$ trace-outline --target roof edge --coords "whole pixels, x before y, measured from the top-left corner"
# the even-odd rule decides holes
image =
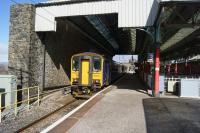
[[[56,2],[42,3],[35,4],[35,7],[40,7],[53,6],[58,5],[56,6],[60,5],[75,4],[83,3],[88,2],[93,2],[108,1],[117,1],[115,0],[77,0],[79,1],[76,0],[74,1],[62,1],[58,2],[60,1]]]

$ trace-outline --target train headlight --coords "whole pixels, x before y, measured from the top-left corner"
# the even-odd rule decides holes
[[[73,79],[73,82],[77,82],[78,80],[77,79]]]
[[[95,80],[95,83],[100,83],[100,80]]]

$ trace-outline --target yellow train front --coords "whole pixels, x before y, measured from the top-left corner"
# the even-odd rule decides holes
[[[71,61],[71,91],[72,95],[76,96],[79,95],[84,95],[88,94],[88,95],[97,90],[102,88],[104,86],[109,84],[110,80],[110,61],[101,55],[94,53],[89,52],[87,53],[83,53],[77,54],[72,56]]]

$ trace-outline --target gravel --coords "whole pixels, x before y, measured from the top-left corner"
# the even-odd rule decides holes
[[[19,108],[18,106],[18,113],[16,117],[15,117],[13,109],[5,110],[2,113],[2,123],[0,123],[0,133],[10,133],[15,132],[26,125],[30,124],[30,123],[55,110],[59,108],[65,104],[67,100],[73,99],[71,95],[63,95],[62,91],[57,91],[59,92],[55,92],[47,96],[42,99],[41,100],[40,106],[37,106],[37,102],[36,102],[31,105],[29,111],[26,104],[22,104]]]

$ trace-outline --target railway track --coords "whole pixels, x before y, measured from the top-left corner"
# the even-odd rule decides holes
[[[33,129],[30,129],[36,126],[38,127],[41,123],[47,122],[49,119],[54,118],[56,117],[54,116],[61,114],[67,110],[67,109],[71,107],[68,107],[75,102],[79,100],[76,99],[74,99],[70,101],[61,107],[57,109],[42,117],[32,122],[20,129],[16,131],[16,133],[20,133],[25,132],[29,130],[31,131]],[[38,128],[42,128],[44,127],[40,127]]]
[[[52,117],[54,119],[56,115],[62,114],[65,113],[69,113],[65,110],[69,110],[67,109],[71,108],[70,112],[72,110],[88,99],[90,98],[88,97],[78,97],[80,98],[76,99],[75,98],[72,100],[68,102],[61,107],[55,110],[40,118],[28,124],[16,131],[16,133],[21,133],[29,131],[29,132],[34,131],[32,132],[36,132],[31,129],[32,128],[37,127],[37,128],[41,128],[39,130],[43,128],[45,127],[39,127],[37,126],[40,126],[40,123],[44,123],[44,122],[48,123],[47,121],[51,120]],[[71,105],[76,102],[77,102],[76,105],[71,107],[70,105]],[[67,89],[68,93],[71,93],[68,91]],[[97,93],[97,92],[93,94],[93,95]],[[50,122],[48,125],[51,124]],[[57,117],[56,119],[58,119]]]
[[[45,91],[39,95],[41,96],[39,97],[44,97],[52,93],[59,91],[64,90],[64,88],[59,88],[57,89],[49,90]],[[64,87],[68,89],[66,89],[67,94],[70,90],[70,85],[68,86]]]
[[[51,112],[46,115],[45,115],[38,119],[28,124],[16,131],[16,133],[18,133],[23,132],[37,124],[42,122],[43,121],[44,121],[54,115],[60,112],[61,112],[67,108],[68,106],[78,100],[74,98],[74,99],[68,102],[61,107]],[[55,92],[61,91],[65,89],[62,88],[57,89],[48,91],[46,91],[40,94],[40,98],[44,98],[49,95]],[[68,94],[70,93],[70,86],[67,86],[65,90],[67,95]]]

